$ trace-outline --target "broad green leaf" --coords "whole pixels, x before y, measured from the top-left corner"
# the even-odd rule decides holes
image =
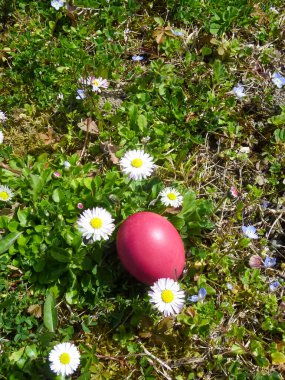
[[[285,354],[284,354],[280,352],[274,352],[271,354],[272,364],[284,364],[285,362]]]
[[[68,251],[61,248],[56,248],[50,252],[52,257],[57,261],[62,262],[69,262],[71,258],[69,253]]]
[[[78,292],[75,288],[75,290],[72,290],[68,292],[67,291],[65,295],[66,301],[70,304],[76,304],[78,301]]]
[[[55,330],[57,326],[57,313],[56,309],[55,298],[53,294],[49,293],[44,304],[44,324],[47,329],[51,332],[55,332]]]
[[[0,240],[0,254],[1,254],[7,251],[13,244],[22,233],[23,232],[12,232]]]
[[[284,142],[285,140],[285,128],[281,128],[283,129],[277,129],[274,131],[274,135],[276,142]],[[284,122],[285,124],[285,119]]]
[[[52,196],[52,200],[53,198],[54,202],[58,203],[59,202],[63,199],[64,195],[61,189],[57,188],[55,189],[54,190]]]
[[[8,225],[8,228],[10,232],[19,232],[17,231],[18,229],[19,223],[15,220],[11,220]]]
[[[235,354],[244,354],[245,352],[245,351],[241,346],[237,344],[233,344],[231,347],[231,352],[233,352]]]
[[[93,179],[90,177],[86,177],[88,178],[84,178],[83,181],[84,185],[87,189],[92,190],[91,183]]]
[[[27,225],[27,219],[30,212],[28,208],[26,208],[22,210],[20,208],[17,212],[18,219],[19,221],[21,226],[24,227]]]
[[[28,357],[32,359],[37,357],[38,355],[37,349],[35,344],[33,344],[29,346],[26,346],[26,348],[25,352]]]
[[[163,26],[164,25],[164,21],[162,17],[154,17],[154,21],[160,26]]]
[[[63,72],[71,70],[69,69],[71,68],[64,66],[60,66],[55,69],[60,73],[64,73]]]
[[[210,33],[214,35],[217,35],[219,31],[220,27],[220,25],[215,23],[212,23],[210,26]]]
[[[9,360],[12,362],[18,362],[21,357],[23,356],[25,349],[25,347],[20,348],[18,351],[13,352],[9,357]]]
[[[31,174],[30,176],[31,182],[32,192],[33,198],[35,201],[42,190],[44,185],[44,182],[40,176],[38,175]]]
[[[139,115],[137,121],[139,127],[142,132],[147,126],[147,118],[143,115]]]

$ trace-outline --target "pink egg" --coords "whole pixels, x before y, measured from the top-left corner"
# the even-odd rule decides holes
[[[144,283],[151,285],[160,278],[170,278],[177,280],[182,274],[185,263],[185,251],[183,242],[179,234],[172,224],[165,218],[158,214],[150,212],[139,212],[128,217],[122,224],[119,229],[117,236],[117,249],[119,257],[126,270],[138,280]]]

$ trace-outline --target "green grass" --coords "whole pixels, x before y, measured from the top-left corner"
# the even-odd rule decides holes
[[[284,192],[285,174],[284,89],[275,87],[271,77],[275,70],[284,74],[284,1],[253,2],[240,0],[206,1],[74,1],[78,11],[54,10],[48,1],[0,1],[0,109],[7,117],[0,127],[5,137],[0,152],[0,184],[12,189],[14,196],[8,203],[0,201],[0,380],[56,379],[49,366],[48,354],[56,343],[72,341],[81,351],[81,363],[71,379],[163,379],[186,380],[194,379],[275,380],[283,378],[285,364],[284,283]],[[119,226],[129,215],[146,210],[165,216],[178,230],[186,250],[185,270],[179,282],[187,297],[184,309],[176,316],[165,318],[151,306],[147,294],[149,287],[140,283],[126,273],[118,259],[115,242]],[[86,245],[75,223],[82,212],[77,206],[80,201],[86,209],[98,206],[106,208],[115,219],[116,229],[109,240]],[[142,181],[130,181],[122,173],[118,160],[131,149],[143,149],[153,157],[157,168],[151,177]],[[183,207],[178,209],[166,208],[159,200],[160,191],[166,186],[174,186],[184,196]],[[111,85],[100,93],[93,92],[79,80],[92,76],[106,78]],[[278,262],[272,267],[251,268],[249,261],[253,255],[274,257]],[[242,232],[242,225],[257,227],[258,239],[247,238]],[[244,85],[246,96],[240,101],[231,90],[239,83]],[[203,287],[208,292],[204,299],[195,303],[188,300]],[[240,194],[236,199],[229,196],[228,191],[234,185]],[[78,88],[86,91],[86,99],[76,99]],[[278,280],[281,286],[270,292],[269,284]],[[143,55],[143,61],[132,61],[132,55]],[[64,169],[63,162],[69,160],[70,168]],[[178,37],[173,31],[182,31]]]

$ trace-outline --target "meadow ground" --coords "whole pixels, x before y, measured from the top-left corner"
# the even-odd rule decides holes
[[[232,379],[277,380],[283,378],[285,371],[285,298],[284,294],[285,264],[285,170],[285,10],[284,1],[206,0],[94,0],[54,1],[0,0],[0,366],[0,379],[16,380],[79,379],[149,380]],[[186,253],[186,263],[181,277],[173,284],[160,282],[155,305],[149,287],[127,273],[117,256],[116,239],[119,227],[127,217],[140,211],[151,211],[168,219],[181,235]],[[146,244],[146,238],[138,230],[138,246]]]

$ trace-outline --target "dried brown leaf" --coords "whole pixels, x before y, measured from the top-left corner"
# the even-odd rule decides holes
[[[120,147],[108,142],[103,143],[102,141],[100,144],[101,149],[110,156],[112,163],[117,164],[119,163],[119,159],[118,159],[115,154],[118,150],[119,148]]]
[[[165,37],[165,33],[163,29],[163,31],[159,30],[156,30],[153,34],[154,38],[155,37],[157,44],[160,44],[164,41]]]
[[[167,207],[165,210],[165,212],[172,214],[174,214],[174,215],[179,213],[180,211],[179,209],[172,207]]]
[[[53,129],[50,127],[48,127],[48,129],[47,133],[38,133],[37,135],[39,140],[41,140],[45,145],[49,145],[55,142],[55,140],[53,134]]]
[[[94,135],[99,135],[99,130],[97,125],[95,121],[90,118],[86,118],[85,120],[78,123],[78,127],[85,132],[87,132]]]
[[[42,315],[42,309],[41,305],[37,304],[36,304],[29,306],[29,307],[27,311],[29,314],[35,316],[36,318],[40,318]]]
[[[196,313],[195,309],[191,306],[187,308],[185,312],[187,312],[185,313],[193,318],[195,317]]]

